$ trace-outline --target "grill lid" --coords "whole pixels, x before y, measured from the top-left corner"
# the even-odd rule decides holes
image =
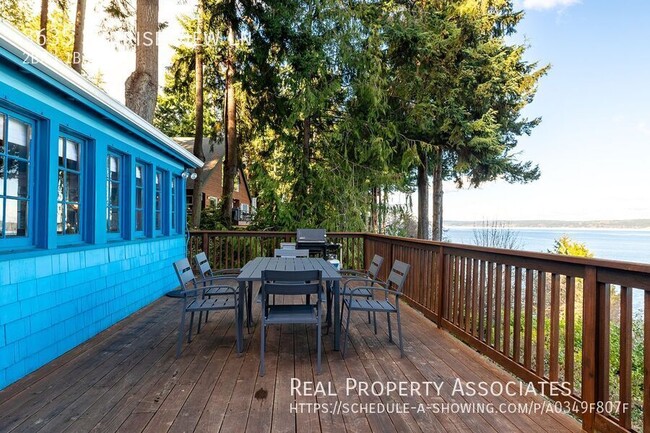
[[[326,242],[326,229],[298,229],[296,237],[298,242],[324,243]]]

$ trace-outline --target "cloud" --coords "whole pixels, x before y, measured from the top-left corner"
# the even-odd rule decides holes
[[[637,124],[637,131],[641,133],[643,135],[650,137],[650,127],[646,121],[642,121]]]
[[[535,9],[539,10],[559,8],[565,8],[572,5],[580,2],[580,0],[523,0],[523,7],[526,9]]]

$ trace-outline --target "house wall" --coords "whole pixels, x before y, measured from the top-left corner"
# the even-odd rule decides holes
[[[215,168],[213,173],[208,179],[202,191],[206,194],[206,199],[211,196],[220,198],[222,194],[223,163],[218,163]],[[235,191],[233,194],[233,199],[238,200],[243,204],[251,205],[251,202],[247,193],[241,172],[239,170],[239,191]]]
[[[135,241],[112,246],[91,247],[68,252],[60,251],[16,259],[0,259],[0,389],[8,385],[49,362],[148,304],[179,284],[170,263],[185,256],[185,238],[177,236],[169,239]]]
[[[185,256],[185,183],[181,175],[187,163],[154,138],[147,135],[128,122],[106,111],[30,66],[28,62],[0,49],[0,115],[23,116],[34,124],[29,172],[29,228],[27,236],[9,237],[0,232],[0,389],[40,367],[146,305],[179,285],[171,263]],[[80,235],[57,234],[58,183],[59,179],[58,139],[64,132],[84,141]],[[110,234],[107,229],[107,156],[109,151],[119,155],[123,164],[120,177],[120,231]],[[148,174],[144,182],[144,230],[136,230],[135,164],[142,164]],[[156,228],[156,193],[155,174],[158,170],[162,175],[160,194],[160,227]],[[0,205],[9,201],[6,189],[0,189]],[[177,192],[172,200],[172,182]]]

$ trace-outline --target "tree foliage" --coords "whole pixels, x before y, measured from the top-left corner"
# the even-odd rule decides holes
[[[567,235],[564,235],[554,241],[553,248],[547,252],[563,255],[575,256],[580,257],[586,257],[588,258],[593,257],[593,253],[588,249],[585,243],[581,243],[573,240]]]
[[[525,47],[506,43],[523,14],[514,11],[510,0],[481,0],[377,2],[342,2],[338,0],[240,0],[206,3],[207,21],[218,42],[206,67],[206,92],[213,95],[211,111],[221,113],[224,105],[227,25],[232,22],[237,28],[235,79],[237,86],[237,140],[241,149],[237,163],[247,171],[253,195],[259,197],[255,228],[291,229],[301,226],[322,226],[330,229],[385,230],[389,192],[413,190],[418,165],[455,182],[474,186],[500,178],[513,182],[526,182],[537,178],[540,170],[529,161],[520,161],[514,151],[519,135],[530,133],[540,120],[521,118],[521,110],[532,100],[538,80],[548,69],[523,60]],[[192,128],[191,65],[179,66],[185,51],[179,46],[158,111],[156,123],[175,136]],[[222,123],[209,121],[218,134],[224,134]]]

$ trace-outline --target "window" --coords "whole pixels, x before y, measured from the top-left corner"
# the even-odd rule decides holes
[[[106,179],[107,197],[107,233],[119,235],[121,232],[121,210],[123,205],[122,190],[122,181],[123,159],[121,155],[109,152],[107,159],[107,175]]]
[[[32,164],[31,157],[32,151],[31,146],[33,126],[29,122],[0,112],[0,239],[28,239],[31,235],[29,224],[30,200],[30,169]]]
[[[155,179],[155,200],[154,219],[155,225],[154,223],[155,231],[159,234],[162,230],[162,206],[163,204],[162,187],[164,177],[162,172],[160,170],[156,170]]]
[[[177,230],[176,213],[177,201],[176,193],[176,189],[177,177],[173,177],[171,184],[171,225],[172,233],[175,233]]]
[[[145,182],[145,169],[144,165],[137,163],[135,167],[135,229],[136,235],[144,236],[145,211],[145,192],[144,188]]]
[[[83,148],[81,140],[65,135],[60,135],[58,145],[58,172],[57,195],[57,234],[65,236],[70,235],[70,240],[78,238],[80,240],[81,236],[82,196],[81,188],[82,182],[82,154]]]

